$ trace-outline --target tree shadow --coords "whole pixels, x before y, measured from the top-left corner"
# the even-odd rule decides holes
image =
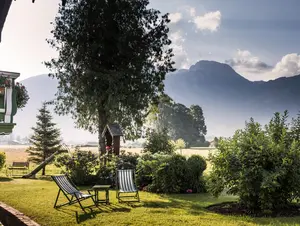
[[[88,207],[85,207],[85,211],[87,212],[81,211],[76,211],[67,207],[68,206],[59,208],[56,210],[59,211],[69,215],[74,216],[75,214],[76,221],[78,224],[83,222],[87,220],[95,218],[98,214],[104,213],[121,212],[129,212],[132,210],[129,208],[121,205],[115,204],[107,204],[109,205],[104,204],[102,205],[97,206],[93,205]]]
[[[9,182],[13,180],[13,178],[4,177],[0,177],[0,182]]]
[[[275,218],[269,217],[265,218],[251,218],[250,222],[251,222],[258,225],[299,225],[300,219],[300,217],[291,217],[279,218],[273,217]]]
[[[155,211],[152,211],[153,213],[158,212],[163,212],[157,209],[177,209],[183,210],[193,215],[202,215],[206,213],[207,212],[202,206],[198,204],[194,204],[190,202],[184,202],[177,200],[173,198],[168,198],[168,201],[147,201],[143,202],[143,207],[156,209]]]

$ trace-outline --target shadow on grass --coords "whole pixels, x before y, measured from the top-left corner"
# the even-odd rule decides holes
[[[83,222],[87,220],[95,218],[98,214],[104,213],[121,212],[129,212],[132,210],[129,208],[125,207],[121,205],[115,204],[104,205],[106,204],[103,205],[86,207],[86,209],[85,207],[86,213],[80,210],[78,211],[73,210],[67,207],[68,206],[59,208],[56,210],[72,216],[75,214],[76,221],[78,224]],[[78,208],[80,209],[79,205]]]
[[[170,198],[169,196],[168,201],[147,201],[143,202],[143,207],[157,209],[170,209],[168,210],[174,209],[178,209],[183,210],[190,214],[195,215],[202,215],[206,213],[207,211],[199,204],[194,204],[190,202],[186,201],[186,202],[172,198]],[[159,210],[154,210],[156,211],[151,211],[154,212],[163,212]]]
[[[43,175],[45,176],[41,176],[37,177],[38,180],[49,181],[53,181],[53,180],[50,175]]]
[[[13,180],[13,178],[4,177],[0,177],[0,182],[9,182]]]

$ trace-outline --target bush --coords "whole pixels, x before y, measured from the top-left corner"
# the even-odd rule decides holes
[[[156,154],[150,155],[152,154],[144,154],[138,158],[138,163],[136,169],[136,182],[140,189],[142,189],[146,187],[152,183],[153,179],[153,174],[158,167],[162,163],[169,157],[168,155]]]
[[[75,152],[70,155],[68,154],[59,155],[56,159],[55,165],[58,167],[64,168],[63,172],[68,174],[74,182],[75,184],[80,185],[89,185],[93,183],[95,179],[95,172],[96,168],[99,164],[98,156],[90,151],[82,151],[78,148],[76,148]]]
[[[153,177],[153,181],[149,187],[149,190],[154,192],[161,193],[176,193],[183,192],[187,189],[188,189],[186,181],[186,177],[188,174],[188,168],[186,163],[186,159],[184,156],[180,155],[173,155],[166,159],[166,161],[160,164],[158,168],[154,171]]]
[[[124,149],[123,151],[121,151],[120,155],[115,158],[116,163],[116,167],[119,169],[131,169],[131,168],[135,169],[138,163],[138,161],[139,155],[137,153],[133,154],[129,152],[130,153],[125,153]]]
[[[184,156],[180,155],[168,155],[154,154],[156,155],[145,154],[139,158],[137,169],[137,174],[136,179],[140,189],[144,189],[145,187],[150,191],[160,193],[173,193],[186,192],[187,189],[192,189],[193,192],[201,192],[205,191],[205,184],[202,176],[203,172],[206,168],[206,162],[202,157],[198,156],[194,156],[187,160]]]
[[[193,192],[198,193],[202,192],[206,192],[206,190],[205,181],[203,177],[203,173],[205,170],[207,166],[205,159],[201,156],[197,155],[192,155],[191,157],[187,159],[187,166],[188,170],[187,179],[188,182],[187,185]]]
[[[4,167],[6,159],[6,154],[4,152],[0,152],[0,169],[1,171],[3,167]]]
[[[125,153],[125,151],[121,151],[120,155],[118,156],[112,156],[105,166],[101,166],[97,172],[97,174],[95,178],[95,183],[104,184],[108,184],[114,186],[115,184],[116,169],[135,169],[138,162],[138,159],[139,155],[135,153],[136,154],[129,153]]]
[[[284,208],[294,199],[300,199],[300,172],[299,168],[300,162],[300,141],[293,139],[294,134],[298,132],[294,128],[300,128],[296,126],[297,120],[293,121],[291,129],[289,129],[286,122],[287,118],[287,111],[282,116],[277,112],[263,131],[260,124],[256,123],[253,119],[248,123],[246,123],[246,128],[236,132],[233,138],[219,140],[217,154],[210,156],[212,170],[209,180],[209,190],[217,197],[225,188],[229,194],[238,195],[242,205],[252,212],[259,212],[270,213],[274,210]]]
[[[147,135],[147,140],[144,146],[143,152],[145,153],[149,153],[153,154],[157,153],[166,154],[170,154],[174,153],[175,149],[175,147],[173,143],[171,141],[169,136],[168,135],[168,131],[165,129],[161,131],[154,131],[156,130],[150,131]]]

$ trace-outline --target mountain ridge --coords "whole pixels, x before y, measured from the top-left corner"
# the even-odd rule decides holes
[[[273,113],[277,111],[282,112],[287,109],[293,116],[300,110],[300,102],[297,100],[300,95],[300,90],[296,88],[300,86],[300,76],[286,77],[268,81],[250,81],[238,73],[231,67],[227,64],[211,61],[199,61],[188,69],[181,69],[171,73],[166,76],[165,85],[165,92],[177,102],[190,106],[192,104],[199,104],[203,109],[208,129],[208,136],[231,136],[236,129],[243,128],[245,121],[252,117],[261,123],[265,123],[271,118]],[[17,124],[14,130],[14,134],[18,134],[22,136],[28,136],[31,132],[31,127],[35,125],[35,116],[43,101],[49,101],[54,99],[58,83],[56,79],[51,78],[46,74],[31,77],[20,81],[28,90],[30,98],[27,106],[22,110],[17,112],[14,120]],[[86,131],[76,129],[73,121],[70,116],[60,116],[53,114],[54,120],[62,130],[62,134],[65,140],[75,140],[79,142],[83,142],[89,140],[96,140],[97,136]],[[53,105],[50,110],[53,112]]]

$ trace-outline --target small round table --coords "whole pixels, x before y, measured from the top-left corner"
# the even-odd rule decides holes
[[[109,185],[96,185],[94,186],[90,189],[88,191],[91,195],[90,191],[94,191],[95,203],[97,206],[100,203],[104,203],[109,204],[109,190],[111,186]],[[99,199],[99,192],[101,191],[105,191],[105,199]]]

